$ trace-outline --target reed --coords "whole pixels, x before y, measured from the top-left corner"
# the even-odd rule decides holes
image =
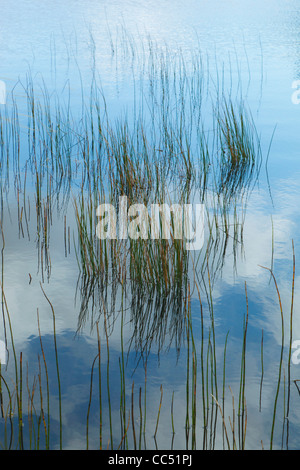
[[[14,99],[10,116],[0,114],[1,214],[3,210],[3,200],[12,178],[15,184],[19,237],[31,239],[30,222],[33,218],[41,290],[51,310],[53,323],[53,341],[58,392],[59,448],[63,448],[63,392],[54,307],[43,287],[44,281],[51,282],[52,266],[50,250],[54,210],[60,217],[65,258],[71,253],[71,236],[69,220],[75,219],[74,248],[79,271],[78,284],[80,307],[78,318],[78,334],[90,314],[92,330],[96,326],[97,343],[92,360],[86,402],[85,442],[88,450],[91,446],[91,416],[95,370],[98,361],[99,450],[107,439],[109,448],[139,449],[151,446],[158,447],[158,430],[168,388],[162,382],[153,415],[148,394],[148,360],[155,345],[158,356],[172,347],[185,355],[185,414],[183,427],[186,449],[245,448],[248,423],[246,365],[249,304],[247,286],[245,282],[246,311],[241,342],[238,401],[230,385],[230,406],[226,396],[229,332],[222,339],[225,348],[219,352],[213,288],[228,253],[232,252],[235,263],[243,246],[243,228],[248,198],[258,180],[263,157],[256,125],[244,100],[225,90],[222,83],[214,83],[216,94],[211,93],[211,84],[205,74],[202,58],[197,54],[173,56],[168,49],[159,50],[151,40],[144,48],[142,57],[138,57],[136,44],[122,31],[123,47],[110,41],[113,58],[131,59],[134,73],[141,68],[133,81],[134,102],[131,110],[121,110],[115,119],[97,80],[95,68],[88,98],[83,95],[79,111],[72,105],[69,87],[65,88],[62,101],[43,84],[38,89],[30,72],[23,88],[26,100],[26,139],[20,137],[25,124]],[[0,369],[1,414],[5,421],[4,448],[50,448],[56,445],[52,437],[50,380],[37,311],[37,322],[43,366],[39,356],[37,375],[30,386],[27,368],[28,436],[24,432],[23,352],[18,356],[14,344],[13,329],[4,291],[4,239],[1,216],[1,228],[3,241],[1,287],[3,321],[7,322],[13,355],[14,379],[12,387]],[[205,204],[206,245],[196,253],[188,253],[183,240],[177,237],[174,215],[171,219],[169,238],[151,239],[151,235],[134,239],[97,238],[97,206],[107,202],[118,208],[120,196],[126,196],[129,204]],[[115,394],[109,325],[120,323],[120,352],[118,361],[120,436],[115,431]],[[272,238],[272,268],[270,274],[275,283],[282,323],[282,344],[273,414],[270,448],[273,444],[279,394],[282,384],[284,329],[280,292],[273,271],[273,242]],[[287,373],[288,390],[284,398],[287,435],[290,409],[291,355],[295,273],[294,258],[290,323],[290,337]],[[144,384],[127,377],[131,372],[126,361],[126,345],[128,357],[135,352],[138,356],[136,368],[143,363]],[[174,407],[177,392],[173,391],[171,402],[171,428],[172,448],[176,434],[182,437]],[[127,346],[124,340],[124,329],[127,322],[131,325],[132,335]],[[261,358],[260,411],[262,402],[263,358],[263,339],[262,335]],[[106,345],[105,374],[101,365],[103,339]],[[23,151],[27,156],[23,170],[20,159]],[[194,312],[194,293],[198,301]],[[139,418],[139,428],[136,424],[137,409]],[[13,417],[14,405],[18,416]],[[104,326],[98,329],[101,318]]]
[[[62,449],[62,400],[61,387],[60,374],[58,356],[58,352],[56,334],[56,325],[55,314],[53,306],[51,302],[47,296],[43,288],[41,283],[40,282],[40,286],[45,298],[49,304],[51,309],[53,322],[53,335],[55,354],[56,367],[57,377],[58,388],[59,402],[59,430],[60,428],[59,435],[60,449]]]
[[[201,328],[200,343],[201,347],[199,352],[192,321],[191,296],[186,299],[186,337],[190,345],[187,349],[187,364],[186,368],[187,378],[187,392],[186,399],[187,411],[185,423],[186,429],[186,448],[199,449],[197,436],[198,434],[203,449],[214,449],[217,442],[222,442],[222,433],[224,437],[223,448],[246,449],[246,434],[248,423],[248,415],[246,401],[246,343],[248,319],[248,292],[245,284],[245,294],[247,310],[243,331],[245,336],[242,341],[240,379],[238,390],[238,404],[236,408],[234,393],[229,385],[232,401],[232,416],[226,419],[225,406],[225,370],[228,359],[227,354],[227,347],[230,334],[226,333],[223,355],[219,363],[213,347],[213,330],[215,326],[210,303],[206,304],[206,313],[203,308],[199,287],[199,306],[202,310],[200,317],[208,313],[211,323],[211,328],[207,329]],[[45,383],[46,392],[43,387],[40,358],[38,358],[38,375],[30,389],[27,379],[29,434],[28,438],[30,448],[41,448],[42,442],[46,449],[50,449],[50,400],[49,381],[47,373],[48,369],[40,330],[38,313],[38,328],[44,367],[47,379]],[[128,437],[128,427],[131,423],[133,439],[133,448],[142,449],[142,435],[146,436],[146,413],[143,409],[142,396],[142,387],[139,387],[139,393],[134,395],[134,381],[132,381],[130,410],[128,422],[123,421],[126,415],[125,388],[125,382],[126,366],[122,352],[120,358],[120,412],[121,434],[120,448]],[[18,365],[18,381],[12,392],[1,372],[1,378],[8,397],[7,413],[3,413],[10,424],[4,448],[11,448],[14,442],[13,437],[14,422],[12,417],[13,395],[17,396],[17,418],[18,435],[16,444],[20,448],[26,448],[27,438],[24,442],[23,429],[24,416],[23,403],[23,365],[22,352]],[[90,432],[89,423],[92,401],[93,377],[97,360],[100,366],[100,338],[98,330],[97,353],[92,363],[91,370],[90,390],[87,399],[86,444],[89,449],[89,438]],[[276,391],[270,447],[274,439],[275,422],[282,371],[284,365],[282,356],[280,356],[278,386]],[[158,428],[163,405],[163,384],[160,386],[160,397],[153,438],[156,446],[158,445]],[[107,410],[110,424],[109,437],[110,447],[114,448],[115,437],[111,419],[111,409],[108,405]],[[171,405],[171,435],[173,440],[176,431],[176,427],[174,419],[174,403],[175,395],[173,391]],[[222,401],[216,398],[218,390],[216,379],[217,374],[223,377],[222,396]],[[288,416],[289,394],[283,393],[285,411],[283,422],[284,427]],[[99,406],[102,410],[102,376],[99,368]],[[135,416],[136,403],[139,411],[139,431],[137,432]],[[102,448],[102,411],[100,417],[100,435],[99,448]],[[111,394],[109,374],[106,378],[108,396],[109,402]],[[206,341],[207,345],[205,361],[204,357],[205,331],[207,335]],[[145,384],[144,407],[146,404],[146,365],[145,368]],[[47,419],[45,413],[44,396],[47,396]],[[108,342],[107,322],[103,332]],[[39,399],[36,405],[34,399],[38,389]],[[109,359],[106,366],[108,374],[111,366]],[[220,418],[220,427],[217,426],[217,414]],[[57,355],[57,343],[54,343],[55,354]],[[130,446],[129,440],[125,447],[129,450]],[[202,401],[202,413],[198,405]],[[3,395],[3,410],[5,410],[5,404]],[[43,431],[46,439],[41,439]],[[278,299],[280,299],[279,289],[276,283],[278,290]],[[199,364],[201,374],[197,373]],[[286,378],[284,373],[284,386],[286,383]],[[260,386],[260,400],[262,391]],[[39,403],[39,410],[35,407]],[[200,353],[200,362],[197,360]]]

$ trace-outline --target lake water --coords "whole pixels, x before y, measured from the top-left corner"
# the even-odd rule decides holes
[[[10,134],[1,133],[2,257],[2,313],[1,340],[6,341],[9,357],[0,371],[11,392],[11,402],[2,381],[3,393],[0,442],[5,447],[20,445],[20,428],[24,447],[47,444],[52,448],[82,449],[88,447],[185,449],[190,448],[299,448],[300,397],[297,386],[300,375],[297,352],[300,335],[298,275],[300,178],[299,145],[300,104],[293,102],[293,83],[300,79],[299,40],[300,9],[297,1],[192,1],[166,0],[158,4],[152,1],[52,1],[51,5],[35,0],[12,1],[1,4],[0,47],[0,79],[6,88],[6,104],[0,104],[2,122],[14,122],[20,140],[15,144]],[[158,101],[152,109],[151,90],[156,90],[161,98],[160,82],[165,73],[168,78],[164,83],[172,95],[174,82],[189,93],[191,84],[201,87],[204,103],[201,111],[209,128],[211,124],[210,110],[205,100],[216,100],[223,92],[238,97],[250,110],[260,141],[262,160],[257,183],[237,194],[236,217],[243,228],[236,243],[232,232],[225,251],[221,239],[210,259],[210,277],[204,271],[201,288],[202,315],[197,289],[191,289],[190,306],[191,331],[172,303],[169,307],[161,301],[150,304],[144,297],[137,306],[122,302],[124,295],[110,289],[105,299],[80,277],[77,227],[74,202],[81,193],[81,173],[85,168],[82,156],[93,143],[77,139],[77,129],[83,129],[82,99],[89,103],[92,83],[98,85],[100,114],[106,110],[112,131],[127,118],[130,126],[154,109],[158,114],[164,105]],[[42,113],[49,99],[66,106],[56,143],[78,147],[69,155],[77,171],[68,179],[68,160],[58,169],[47,163],[47,116]],[[45,124],[44,138],[30,155],[27,144],[36,128],[39,140]],[[29,102],[32,83],[35,99],[40,101],[34,127]],[[33,161],[37,162],[52,178],[37,182]],[[165,102],[172,123],[176,121],[177,97],[172,96],[173,101]],[[101,347],[101,395],[99,399],[99,374],[97,320]],[[18,159],[4,152],[4,143],[9,141],[10,149],[19,147]],[[42,193],[40,220],[37,216],[38,186]],[[246,354],[242,355],[245,324],[247,329]],[[66,122],[74,132],[68,141]],[[19,426],[21,398],[23,426]],[[15,373],[14,349],[16,353],[18,377]],[[293,278],[293,244],[296,263]],[[177,185],[169,188],[176,198]],[[53,319],[52,308],[55,313],[55,337]],[[192,113],[197,114],[197,102]],[[108,144],[113,147],[114,136]]]

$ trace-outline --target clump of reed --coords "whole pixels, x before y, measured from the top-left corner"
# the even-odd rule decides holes
[[[1,176],[5,176],[1,186],[1,205],[11,177],[11,161],[18,203],[19,229],[24,234],[23,221],[32,207],[36,210],[36,237],[43,282],[45,268],[48,282],[51,274],[50,237],[54,204],[64,220],[65,253],[71,249],[66,250],[66,215],[72,200],[77,228],[75,247],[79,270],[81,305],[78,321],[79,329],[92,309],[96,310],[97,348],[91,366],[91,379],[87,396],[86,447],[90,447],[90,417],[93,404],[94,375],[98,364],[99,447],[141,448],[146,447],[147,399],[147,366],[143,387],[132,380],[128,383],[123,337],[123,328],[127,309],[133,331],[130,343],[145,361],[156,344],[160,353],[164,346],[175,344],[177,350],[186,344],[186,409],[184,427],[187,448],[213,449],[217,446],[220,428],[224,448],[245,448],[247,424],[246,385],[246,345],[248,318],[247,288],[245,292],[247,307],[242,340],[241,367],[237,410],[232,393],[232,417],[226,421],[225,402],[227,335],[220,369],[218,363],[212,288],[214,278],[221,269],[231,240],[235,257],[242,242],[243,225],[246,197],[258,178],[262,156],[255,125],[243,102],[221,93],[209,102],[201,59],[197,56],[190,57],[188,63],[182,53],[171,59],[169,52],[155,49],[153,43],[148,43],[148,56],[144,59],[141,76],[134,83],[134,106],[125,118],[121,111],[115,120],[101,89],[93,79],[89,96],[75,112],[69,98],[69,89],[63,103],[43,86],[38,97],[31,76],[23,87],[27,104],[26,141],[20,138],[22,123],[14,100],[10,119],[0,114]],[[134,239],[98,238],[97,233],[97,207],[106,202],[118,208],[118,200],[125,195],[129,204],[202,203],[206,210],[206,240],[201,252],[192,254],[185,250],[184,240],[175,236],[176,227],[172,218],[169,238],[151,239],[151,235]],[[51,448],[49,383],[41,333],[41,359],[37,375],[31,386],[27,382],[28,402],[28,438],[30,448]],[[11,388],[1,370],[1,404],[5,427],[3,447],[24,447],[23,355],[17,356],[10,327],[16,378]],[[121,322],[120,389],[120,434],[116,437],[111,398],[109,328],[119,318]],[[43,290],[53,316],[55,358],[59,396],[59,447],[63,447],[62,398],[53,306]],[[201,329],[200,344],[194,334],[191,304],[194,290],[198,289]],[[156,447],[164,402],[164,383],[159,387],[153,433]],[[177,398],[173,393],[171,407],[171,438],[175,437],[174,406]],[[209,327],[205,329],[205,311],[200,290],[206,292]],[[101,362],[103,341],[106,347],[106,371]],[[103,401],[104,389],[107,397],[105,429]],[[17,439],[15,435],[13,413],[17,409]],[[23,171],[19,159],[24,153],[26,162]],[[101,318],[104,322],[101,332],[97,329]],[[139,428],[136,424],[136,407],[139,415]],[[134,46],[131,41],[129,49],[134,56]],[[33,197],[34,203],[29,204],[28,193]],[[10,325],[8,309],[5,303],[7,319]],[[42,369],[45,374],[46,385],[42,378]]]
[[[118,257],[117,265],[128,265],[129,277],[147,285],[159,285],[164,278],[162,289],[167,292],[174,281],[184,282],[188,261],[180,240],[146,242],[137,240],[126,248],[115,242],[105,241],[99,244],[93,233],[96,219],[92,206],[107,201],[116,205],[120,196],[127,196],[129,204],[173,201],[180,203],[188,203],[195,199],[206,206],[208,236],[205,249],[211,253],[215,262],[220,266],[231,238],[234,252],[242,238],[242,221],[238,220],[236,208],[239,203],[245,209],[245,195],[258,176],[262,156],[254,123],[242,100],[220,91],[222,84],[218,84],[216,96],[210,98],[209,82],[201,56],[196,54],[187,57],[179,53],[171,61],[170,51],[157,49],[150,40],[141,57],[131,56],[135,66],[139,68],[134,72],[132,109],[121,109],[117,118],[112,114],[94,69],[88,98],[82,91],[82,102],[73,108],[70,89],[66,86],[60,99],[58,93],[50,93],[44,81],[37,84],[29,72],[25,84],[19,82],[27,107],[27,115],[25,119],[20,115],[13,93],[11,116],[0,116],[1,148],[1,171],[10,179],[9,154],[17,190],[17,199],[23,192],[24,202],[19,214],[20,230],[24,232],[22,221],[23,213],[28,231],[25,193],[33,197],[34,203],[30,206],[36,208],[38,261],[42,275],[49,279],[51,273],[50,238],[52,208],[56,203],[59,213],[65,216],[73,199],[78,227],[78,259],[82,272],[91,276],[108,264],[108,244],[112,245],[110,259],[117,257],[123,250],[122,263]],[[127,55],[136,50],[130,38]],[[129,264],[124,257],[129,249],[132,255]],[[25,166],[20,165],[20,154],[25,161]]]
[[[219,151],[220,153],[219,165],[220,191],[226,194],[234,194],[243,190],[252,179],[254,173],[254,184],[256,181],[262,161],[260,142],[253,119],[245,109],[242,103],[236,110],[232,102],[229,103],[222,99],[222,102],[217,110]]]
[[[133,376],[131,367],[127,365],[126,355],[131,353],[124,341],[124,326],[132,312],[127,310],[125,284],[122,285],[119,316],[121,326],[119,364],[119,424],[115,419],[112,406],[112,395],[116,393],[116,381],[112,391],[111,382],[110,336],[111,314],[108,303],[104,302],[102,322],[95,322],[97,332],[95,357],[91,359],[91,371],[90,382],[86,387],[86,427],[82,429],[82,439],[86,441],[86,448],[136,449],[159,448],[161,416],[170,405],[170,446],[173,450],[174,439],[184,426],[185,449],[247,449],[247,430],[253,423],[247,407],[247,341],[250,314],[247,285],[245,282],[245,316],[240,320],[243,324],[240,357],[240,376],[237,383],[229,385],[227,375],[228,364],[231,360],[227,350],[230,343],[230,332],[223,331],[224,347],[218,347],[220,336],[216,322],[209,267],[206,279],[206,297],[201,294],[201,288],[197,283],[198,301],[198,312],[192,308],[193,297],[188,284],[187,297],[183,299],[183,309],[175,328],[181,331],[182,338],[181,353],[186,361],[185,372],[186,387],[185,401],[186,409],[184,415],[174,414],[178,392],[173,392],[170,402],[163,399],[167,388],[163,380],[157,387],[156,414],[150,413],[147,392],[149,385],[148,354],[144,355],[144,383]],[[39,449],[64,448],[63,403],[66,398],[61,382],[61,367],[59,359],[59,338],[56,332],[56,318],[53,306],[42,285],[41,287],[46,303],[50,308],[53,320],[53,346],[56,368],[58,399],[59,433],[54,433],[51,421],[52,406],[51,397],[53,384],[49,379],[47,355],[44,348],[38,308],[37,313],[38,336],[40,344],[40,352],[36,366],[36,370],[31,383],[29,379],[30,363],[25,364],[22,352],[15,347],[11,317],[2,283],[1,284],[7,330],[7,349],[12,354],[12,375],[2,364],[0,371],[0,404],[2,425],[1,444],[4,449]],[[274,272],[271,273],[278,299],[282,330],[282,342],[278,363],[277,385],[274,392],[273,415],[270,428],[270,449],[281,446],[288,448],[290,435],[289,420],[291,401],[291,361],[295,275],[295,256],[293,252],[290,322],[287,357],[284,356],[284,315],[280,292]],[[157,334],[163,344],[168,331],[163,322],[158,322],[154,328],[149,322],[152,312],[136,321],[134,334],[139,338],[136,347],[141,354],[152,351],[151,339]],[[91,412],[98,415],[98,430],[90,427]],[[282,396],[284,414],[278,424],[278,403]],[[262,380],[256,382],[260,390],[260,400],[263,393],[263,378],[264,370],[262,359],[261,370]],[[200,321],[200,328],[195,329],[196,315]],[[285,367],[287,371],[287,382],[282,380]],[[262,446],[267,446],[266,437],[262,435]],[[184,423],[178,421],[180,416],[184,418]],[[98,383],[95,391],[95,375]],[[269,407],[264,412],[269,413]],[[229,390],[229,402],[227,396]]]

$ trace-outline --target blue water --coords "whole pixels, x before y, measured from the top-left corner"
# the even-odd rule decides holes
[[[300,106],[292,102],[292,82],[300,78],[299,45],[299,2],[278,0],[259,1],[164,1],[159,3],[151,1],[52,1],[51,5],[34,0],[11,1],[1,5],[0,48],[0,78],[7,87],[7,110],[12,109],[12,93],[18,101],[23,142],[27,137],[24,83],[29,75],[35,80],[37,96],[43,97],[42,84],[63,99],[69,89],[74,115],[80,116],[83,95],[87,97],[94,77],[100,82],[112,119],[120,117],[128,109],[132,111],[139,86],[147,83],[147,62],[143,61],[151,43],[154,50],[167,50],[171,61],[182,53],[189,71],[191,55],[202,57],[204,70],[215,80],[218,72],[227,87],[243,84],[238,91],[247,102],[259,133],[264,156],[269,152],[268,160],[262,166],[258,185],[252,192],[247,207],[243,236],[244,246],[234,265],[233,253],[228,249],[224,264],[213,285],[217,361],[222,366],[227,331],[226,419],[232,412],[232,400],[228,385],[232,388],[237,406],[238,401],[243,324],[246,313],[245,282],[247,287],[249,318],[247,342],[247,400],[248,422],[246,447],[251,449],[269,445],[281,347],[281,319],[277,293],[269,272],[261,267],[273,267],[281,297],[285,326],[285,367],[287,363],[292,273],[292,239],[295,247],[296,265],[294,309],[293,340],[300,340],[299,303],[297,260],[299,256],[299,203],[300,189],[299,140]],[[92,364],[97,352],[97,338],[88,318],[80,334],[76,336],[80,299],[76,293],[78,269],[73,245],[67,258],[64,252],[64,213],[54,211],[54,221],[51,233],[51,278],[44,286],[55,310],[63,393],[64,448],[86,448],[85,432]],[[16,349],[23,352],[29,365],[29,384],[38,373],[37,356],[40,352],[37,324],[37,308],[39,313],[42,336],[49,359],[49,372],[51,381],[53,448],[58,446],[58,400],[52,339],[53,325],[51,310],[40,288],[41,271],[37,269],[37,255],[34,216],[30,223],[31,238],[22,237],[15,223],[16,207],[12,184],[10,192],[10,208],[4,207],[4,290],[12,322]],[[170,351],[159,354],[154,341],[149,353],[147,367],[147,447],[155,447],[153,438],[162,384],[164,391],[157,441],[160,448],[185,448],[186,390],[186,347],[182,346],[179,358],[173,342]],[[110,381],[115,445],[121,440],[119,420],[121,332],[120,317],[116,318],[110,338]],[[293,381],[300,379],[300,364],[291,363],[289,448],[299,448],[299,394]],[[139,387],[144,387],[145,371],[143,366],[132,351],[126,369],[128,384],[126,399],[129,405],[131,398],[131,383],[135,381],[136,416],[139,416],[138,397]],[[286,436],[282,440],[284,383],[287,390],[287,373],[285,369],[279,396],[274,442],[276,448],[286,447]],[[98,447],[100,415],[97,406],[97,379],[95,374],[90,429],[90,447]],[[193,293],[192,312],[196,349],[201,350],[201,329],[198,296]],[[108,396],[103,392],[103,423],[105,448],[109,439]],[[105,375],[107,362],[106,339],[101,325],[102,369]],[[264,342],[264,377],[260,410],[261,352],[262,331]],[[133,332],[131,321],[125,321],[124,344],[128,346]],[[175,433],[173,445],[170,408],[174,391]],[[71,206],[66,218],[72,234],[77,232]],[[13,365],[11,356],[6,374],[12,374]],[[215,447],[222,447],[221,433]],[[25,165],[27,156],[22,154],[21,166]],[[128,445],[133,446],[132,428]],[[199,394],[201,389],[200,372],[198,372]],[[198,447],[202,444],[200,429]],[[168,334],[164,346],[168,347]]]

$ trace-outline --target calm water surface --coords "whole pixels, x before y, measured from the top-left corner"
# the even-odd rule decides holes
[[[296,262],[293,332],[293,340],[300,340],[300,299],[298,287],[300,174],[299,145],[300,106],[292,103],[293,81],[300,78],[300,55],[299,38],[300,2],[268,1],[164,1],[159,3],[151,1],[52,1],[51,6],[37,0],[11,1],[1,5],[0,42],[0,78],[7,86],[7,110],[12,109],[11,92],[16,95],[20,117],[21,143],[26,141],[27,104],[23,84],[31,76],[37,84],[36,93],[43,98],[42,83],[46,84],[49,93],[55,90],[62,99],[70,93],[73,112],[80,116],[82,93],[88,95],[94,72],[100,82],[112,119],[120,117],[135,104],[141,79],[144,53],[151,38],[153,49],[167,49],[171,62],[179,53],[186,57],[188,74],[190,52],[201,55],[205,71],[215,80],[218,72],[227,89],[240,82],[239,91],[250,107],[261,141],[264,157],[272,140],[267,166],[263,162],[258,183],[249,196],[243,231],[243,246],[236,259],[229,246],[221,271],[217,272],[213,285],[216,357],[221,370],[219,378],[219,400],[222,401],[222,366],[227,331],[225,417],[231,442],[230,419],[238,410],[243,323],[247,309],[245,282],[247,287],[249,321],[247,335],[246,384],[247,425],[246,448],[269,448],[282,342],[282,327],[277,293],[269,272],[261,267],[273,267],[281,297],[285,323],[284,360],[275,426],[273,448],[287,447],[285,402],[288,386],[287,356],[288,352],[293,266],[292,240],[294,241]],[[3,287],[10,314],[16,351],[23,352],[24,397],[26,376],[31,388],[38,373],[38,357],[41,353],[37,322],[38,312],[51,385],[51,447],[59,447],[59,414],[56,369],[53,345],[53,321],[50,307],[41,290],[40,280],[55,310],[62,393],[63,448],[86,448],[86,423],[93,360],[97,354],[97,337],[95,328],[91,329],[91,313],[76,336],[81,299],[78,287],[78,267],[74,245],[77,234],[72,197],[65,212],[54,209],[50,239],[51,273],[48,280],[45,268],[39,265],[35,217],[30,217],[28,233],[21,234],[17,222],[17,204],[12,180],[3,208]],[[147,361],[147,414],[146,447],[186,448],[186,366],[188,355],[185,340],[179,353],[162,325],[162,351],[158,357],[158,342],[153,340]],[[109,348],[110,400],[112,415],[114,446],[118,446],[122,438],[120,430],[120,388],[121,322],[119,314],[110,328]],[[134,380],[136,430],[138,436],[140,422],[139,387],[144,395],[145,371],[137,343],[137,356],[133,347],[126,364],[126,397],[129,411]],[[294,381],[300,379],[300,364],[291,362],[288,448],[299,449],[300,396]],[[97,405],[97,378],[95,374],[93,397],[90,415],[89,444],[91,448],[99,446],[99,409]],[[193,293],[191,304],[195,347],[200,354],[202,342],[200,308],[197,293]],[[109,428],[108,393],[105,385],[103,393],[103,446],[111,445]],[[201,372],[197,376],[199,399],[197,406],[197,448],[202,448]],[[126,351],[132,338],[134,326],[128,315],[121,331]],[[105,377],[108,360],[105,333],[101,322],[102,373]],[[70,233],[70,249],[65,257],[64,220]],[[163,385],[163,396],[157,436],[153,439]],[[13,376],[13,359],[11,351],[5,377]],[[217,434],[214,447],[224,447],[223,430]],[[24,398],[23,411],[26,431],[29,405]],[[133,429],[130,425],[127,445],[134,447]],[[21,153],[21,168],[25,169],[26,152]],[[174,401],[174,436],[172,432],[172,396]],[[263,384],[261,349],[263,333]],[[229,384],[235,399],[234,411]]]

